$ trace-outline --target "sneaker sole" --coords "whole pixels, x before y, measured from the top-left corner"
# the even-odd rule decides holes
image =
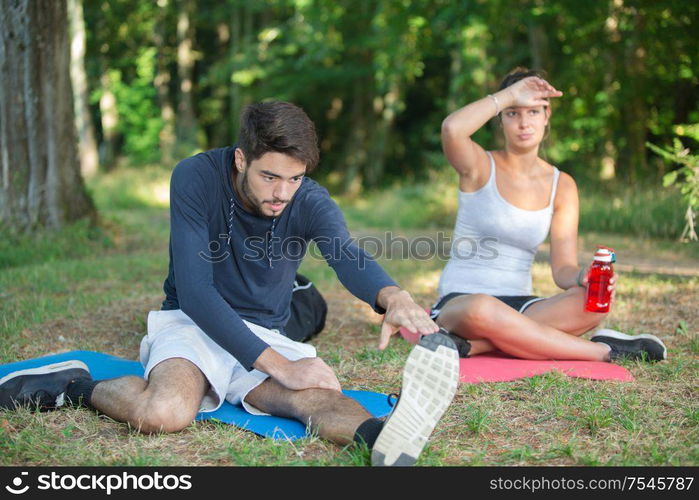
[[[69,369],[82,369],[89,373],[89,369],[86,364],[78,360],[70,360],[68,361],[51,364],[35,368],[21,370],[10,373],[1,379],[0,380],[0,386],[9,380],[19,376],[32,375],[39,375],[52,373]]]
[[[607,329],[601,329],[591,336],[591,339],[598,337],[608,337],[623,340],[648,339],[656,342],[662,346],[663,350],[663,354],[662,359],[665,360],[667,359],[667,349],[664,343],[657,337],[651,334],[646,334],[630,335],[619,332],[615,330]]]
[[[373,447],[371,459],[374,466],[409,466],[414,465],[437,424],[451,402],[458,388],[459,376],[459,356],[453,341],[444,335],[432,334],[423,337],[411,352],[405,364],[401,394],[394,410],[388,418]]]

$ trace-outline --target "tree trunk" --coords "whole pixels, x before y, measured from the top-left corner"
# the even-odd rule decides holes
[[[629,169],[629,178],[633,182],[648,176],[647,149],[645,145],[647,135],[649,110],[645,99],[647,86],[646,77],[646,50],[642,43],[645,20],[642,14],[637,12],[633,16],[633,33],[626,48],[625,61],[626,74],[625,85],[627,91],[622,103],[622,115],[624,119],[626,140],[625,158]]]
[[[229,57],[232,62],[231,75],[235,72],[237,68],[236,64],[238,55],[241,51],[242,35],[242,12],[244,8],[239,2],[236,5],[231,7],[232,16],[230,20],[230,33],[231,31]],[[231,141],[233,143],[237,142],[238,138],[240,113],[242,109],[242,95],[239,85],[231,80],[229,112]]]
[[[228,120],[221,120],[225,117],[230,116],[230,106],[231,102],[230,95],[231,87],[229,82],[230,78],[226,81],[211,86],[211,94],[219,110],[220,119],[210,130],[206,135],[208,140],[207,147],[208,149],[226,146],[231,144],[230,139],[230,131],[228,125]],[[231,33],[227,18],[217,23],[217,52],[223,54],[230,50],[230,43]]]
[[[198,144],[197,138],[198,128],[194,110],[193,93],[193,76],[195,57],[193,48],[195,32],[192,17],[194,10],[194,2],[190,0],[180,0],[177,27],[178,46],[177,53],[178,74],[180,87],[177,118],[177,132],[178,156],[188,156],[193,154]]]
[[[168,66],[169,58],[166,33],[168,0],[158,0],[158,15],[155,27],[154,39],[157,51],[157,72],[154,82],[157,92],[163,126],[159,135],[160,152],[161,162],[168,166],[174,162],[175,128],[175,112],[170,92],[170,84],[171,78]]]
[[[448,89],[446,104],[445,117],[449,114],[458,109],[464,105],[463,84],[464,60],[462,50],[461,41],[458,37],[456,42],[449,52],[450,58]]]
[[[232,1],[231,7],[230,30],[230,47],[229,56],[232,63],[231,74],[238,70],[238,63],[249,51],[254,39],[253,34],[253,17],[252,8],[246,1]],[[237,142],[240,128],[240,116],[244,107],[252,102],[251,94],[238,83],[231,81],[229,96],[230,100],[229,108],[231,144]]]
[[[80,173],[74,122],[73,97],[70,79],[70,57],[66,0],[16,0],[0,2],[0,169],[2,173],[0,188],[0,224],[15,230],[26,231],[39,227],[59,228],[66,223],[86,216],[95,217],[94,206],[86,193]]]
[[[363,180],[361,173],[368,160],[366,146],[371,133],[370,129],[374,120],[374,114],[372,109],[373,83],[373,74],[360,76],[353,84],[353,91],[349,135],[346,142],[344,156],[345,160],[344,175],[341,188],[343,192],[352,195],[357,195],[361,187]],[[366,61],[371,61],[370,57],[366,57]]]
[[[78,138],[81,173],[85,177],[93,176],[98,171],[98,152],[94,126],[89,106],[89,93],[84,62],[86,46],[86,33],[83,12],[82,0],[68,0],[68,11],[70,19],[71,45],[71,79],[73,87],[74,101],[74,108]]]
[[[374,127],[370,135],[369,154],[366,164],[365,173],[365,185],[372,188],[377,187],[384,174],[388,146],[391,142],[391,134],[395,120],[399,111],[397,105],[400,101],[402,92],[401,83],[397,77],[391,85],[388,93],[382,98],[383,108],[379,114],[373,119]]]
[[[112,84],[108,69],[104,69],[100,79],[102,89],[102,93],[99,103],[102,128],[102,136],[103,140],[101,146],[102,163],[108,171],[115,167],[118,135],[118,121],[119,117],[116,102],[116,97],[112,90]]]
[[[553,70],[548,50],[549,43],[545,28],[538,22],[533,19],[528,19],[528,36],[533,69],[545,69],[553,74]]]
[[[607,38],[608,47],[603,56],[605,60],[603,80],[603,90],[614,101],[618,102],[618,90],[613,87],[622,67],[621,43],[622,37],[619,27],[623,4],[613,1],[609,6],[609,13],[604,28]],[[599,178],[604,181],[610,181],[616,178],[618,174],[618,135],[615,131],[620,128],[620,113],[617,106],[615,112],[611,113],[602,130],[604,136],[603,147],[596,152],[601,156]]]

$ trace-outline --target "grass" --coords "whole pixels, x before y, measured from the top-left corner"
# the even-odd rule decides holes
[[[419,465],[699,465],[699,405],[696,398],[699,277],[633,272],[623,274],[608,326],[632,332],[653,332],[664,339],[669,348],[669,361],[657,364],[624,363],[636,379],[633,383],[605,382],[569,378],[555,372],[509,383],[462,385],[420,460]],[[74,349],[94,349],[136,360],[148,310],[159,308],[167,263],[168,210],[154,197],[164,173],[131,171],[132,180],[122,171],[98,180],[91,185],[105,225],[96,233],[79,225],[57,236],[66,240],[64,244],[36,249],[43,239],[20,239],[0,247],[0,361],[5,362]],[[191,465],[368,465],[368,449],[336,446],[313,436],[297,442],[274,442],[214,421],[197,422],[178,434],[144,436],[104,416],[83,409],[43,413],[26,411],[0,412],[0,465],[125,465],[148,466]],[[319,353],[336,371],[343,387],[389,393],[400,389],[402,367],[411,346],[396,338],[385,352],[377,351],[380,317],[342,288],[331,269],[320,260],[306,259],[301,270],[315,281],[330,303],[326,330],[313,342]],[[433,300],[443,262],[438,259],[419,261],[393,259],[381,263],[424,306]],[[663,261],[676,257],[697,267],[695,257],[684,244],[613,235],[632,252],[646,255],[645,246],[662,249]],[[547,264],[535,263],[533,272],[535,291],[543,295],[556,293]],[[396,229],[373,210],[364,213],[368,222],[362,229]],[[359,205],[353,205],[350,228],[361,229]],[[137,186],[143,196],[120,192],[130,185]],[[394,209],[396,217],[408,217]]]

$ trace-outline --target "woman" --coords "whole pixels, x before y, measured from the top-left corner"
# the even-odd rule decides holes
[[[441,136],[446,158],[459,175],[459,204],[451,257],[442,274],[439,286],[440,300],[432,307],[432,318],[458,342],[461,356],[499,350],[519,358],[611,361],[621,358],[656,360],[666,359],[666,347],[657,337],[650,335],[631,336],[608,329],[599,330],[589,341],[579,336],[598,326],[607,315],[585,311],[583,306],[586,289],[585,271],[577,263],[578,192],[573,178],[539,157],[540,145],[547,135],[551,113],[548,99],[563,95],[536,72],[518,68],[505,78],[498,92],[471,103],[449,115],[443,122]],[[537,249],[550,230],[550,261],[554,282],[565,291],[549,298],[532,297],[531,266]],[[498,117],[505,143],[504,150],[488,152],[470,137],[494,116]],[[470,250],[474,242],[492,251],[476,254]],[[613,294],[615,277],[609,287]]]

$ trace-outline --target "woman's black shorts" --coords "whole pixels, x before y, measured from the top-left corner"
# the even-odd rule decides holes
[[[523,313],[528,307],[534,303],[545,299],[544,297],[532,296],[493,296],[497,299],[521,313]],[[441,310],[450,300],[462,295],[472,295],[469,293],[463,293],[453,292],[455,293],[450,293],[441,298],[437,303],[432,306],[430,313],[430,317],[434,320],[436,320]]]

